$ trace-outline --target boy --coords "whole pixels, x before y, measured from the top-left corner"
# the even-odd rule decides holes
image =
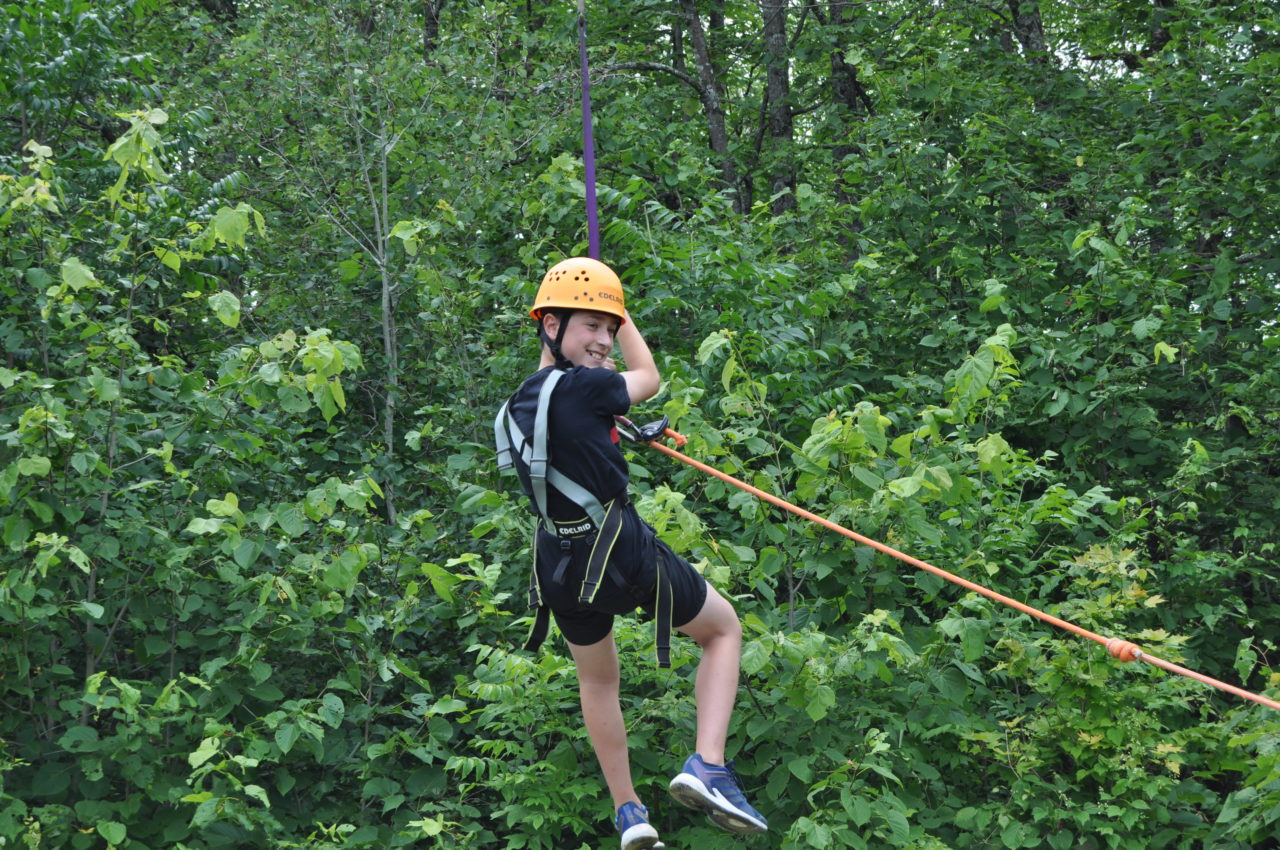
[[[650,350],[626,310],[621,282],[608,266],[591,258],[570,258],[547,271],[529,314],[538,322],[542,345],[540,365],[502,409],[495,423],[500,467],[514,465],[539,517],[529,601],[539,612],[527,647],[534,650],[546,634],[548,607],[568,644],[577,669],[584,722],[613,801],[623,850],[638,850],[662,846],[632,783],[624,722],[619,701],[620,672],[612,628],[613,616],[642,608],[654,612],[660,663],[666,663],[667,630],[673,628],[693,638],[703,650],[696,677],[697,749],[670,784],[670,792],[680,803],[705,812],[719,827],[742,834],[766,831],[768,822],[745,800],[740,782],[723,755],[738,684],[741,628],[734,608],[687,563],[662,543],[629,503],[627,465],[619,448],[615,417],[657,394],[661,378]],[[619,373],[610,355],[616,342],[627,368]]]

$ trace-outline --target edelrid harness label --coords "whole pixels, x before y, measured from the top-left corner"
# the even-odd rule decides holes
[[[584,533],[593,530],[595,526],[590,521],[585,521],[575,525],[566,526],[557,524],[557,531],[559,535],[564,535],[571,536]]]

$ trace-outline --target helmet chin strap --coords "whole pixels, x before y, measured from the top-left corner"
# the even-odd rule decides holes
[[[561,347],[572,311],[566,310],[551,311],[558,317],[558,328],[554,340],[547,334],[544,323],[539,321],[539,337],[548,347],[554,359],[556,368],[566,371],[574,367],[572,362],[565,358],[562,352]]]

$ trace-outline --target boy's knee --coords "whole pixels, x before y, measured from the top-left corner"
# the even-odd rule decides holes
[[[728,639],[740,644],[743,636],[743,630],[741,622],[735,615],[727,625],[724,632],[724,636]]]
[[[721,595],[717,593],[714,599],[716,620],[721,632],[728,636],[733,636],[740,639],[743,631],[741,621],[733,605]]]
[[[740,644],[742,640],[743,632],[741,623],[734,612],[730,609],[713,621],[713,626],[702,642],[704,646],[710,642]]]
[[[620,691],[620,678],[615,676],[585,676],[579,675],[579,694],[584,698],[596,698],[609,697],[616,698]]]

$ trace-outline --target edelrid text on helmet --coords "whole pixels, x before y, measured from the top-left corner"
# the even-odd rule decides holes
[[[534,319],[540,319],[545,311],[557,309],[589,310],[615,316],[622,322],[626,322],[625,301],[622,285],[616,273],[605,264],[592,258],[576,257],[557,262],[544,276],[529,312]]]

